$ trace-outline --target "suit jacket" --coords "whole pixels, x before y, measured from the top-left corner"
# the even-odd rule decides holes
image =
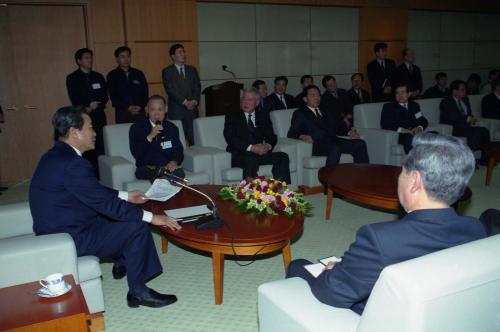
[[[361,101],[358,94],[357,93],[354,89],[355,88],[352,88],[347,91],[347,96],[352,107],[359,104],[366,103],[370,103],[371,101],[370,95],[368,91],[361,89],[361,92],[363,100]]]
[[[237,112],[228,112],[225,117],[225,121],[223,133],[227,144],[226,150],[232,154],[241,154],[252,153],[247,151],[246,150],[250,144],[254,144],[267,143],[271,145],[273,150],[277,142],[277,137],[274,132],[268,111],[267,112],[255,111],[255,122],[254,124],[256,128],[254,135],[254,141],[252,142],[248,126],[248,117],[246,113],[241,110]]]
[[[314,280],[311,288],[314,295],[322,302],[339,308],[349,308],[361,315],[375,283],[384,267],[472,241],[486,237],[485,229],[476,218],[458,216],[452,208],[444,209],[426,209],[413,211],[400,220],[364,225],[358,230],[355,241],[344,255],[341,262],[337,263],[333,269],[322,273]]]
[[[177,117],[185,112],[187,109],[182,103],[186,100],[195,100],[199,103],[200,102],[201,86],[200,79],[196,68],[188,65],[184,65],[184,70],[186,78],[182,78],[179,72],[174,64],[173,64],[163,69],[162,74],[162,79],[165,90],[168,96],[168,101],[169,113],[175,117]]]
[[[420,109],[420,105],[417,103],[410,100],[408,102],[408,109],[402,106],[397,102],[392,102],[384,104],[383,109],[381,115],[381,128],[388,130],[396,131],[400,128],[408,129],[417,127],[422,126],[425,130],[428,125],[428,121],[423,115]]]
[[[491,93],[483,97],[481,105],[482,112],[482,116],[485,118],[493,118],[500,119],[500,99],[493,93]]]
[[[395,71],[394,76],[395,86],[399,84],[406,84],[409,91],[414,91],[419,90],[421,94],[423,86],[421,71],[419,67],[415,65],[412,65],[413,69],[411,73],[408,69],[405,63],[403,63],[397,67]]]
[[[441,98],[448,97],[450,94],[450,92],[448,88],[445,89],[445,91],[443,91],[436,85],[432,87],[427,89],[422,95],[421,97],[424,99],[431,98]]]
[[[286,106],[284,105],[276,94],[277,93],[273,93],[267,96],[266,100],[270,105],[269,107],[270,111],[295,108],[297,107],[297,105],[293,96],[285,93],[284,96],[286,104]]]
[[[267,100],[267,96],[266,98],[261,98],[260,102],[259,103],[256,108],[256,111],[260,111],[269,112],[271,111],[271,106],[270,102]]]
[[[337,91],[337,97],[334,97],[332,93],[326,90],[321,97],[320,109],[335,113],[340,115],[352,112],[352,107],[346,90],[338,88]]]
[[[372,92],[372,96],[373,102],[383,101],[387,101],[391,99],[392,95],[387,95],[383,94],[383,90],[384,86],[389,86],[394,87],[394,72],[396,67],[394,61],[390,59],[385,59],[385,69],[380,65],[376,59],[367,64],[367,69],[368,79],[370,83]]]
[[[301,107],[305,105],[305,103],[303,99],[305,96],[304,90],[295,97],[295,103],[297,107]]]
[[[34,221],[33,228],[36,235],[68,232],[75,240],[78,248],[87,240],[85,232],[97,223],[101,222],[105,218],[126,222],[142,222],[143,211],[138,207],[118,198],[118,191],[102,186],[95,177],[95,172],[89,161],[79,156],[71,146],[59,140],[48,152],[44,154],[39,162],[32,179],[29,194],[29,200],[32,216]]]
[[[443,99],[440,104],[440,123],[452,125],[453,127],[452,136],[467,136],[468,131],[470,126],[467,122],[467,117],[471,115],[471,109],[469,101],[467,97],[461,100],[466,104],[467,114],[459,110],[458,105],[454,98],[450,96]]]
[[[136,167],[152,165],[160,167],[165,165],[174,159],[180,166],[183,160],[183,147],[179,137],[179,130],[174,124],[166,120],[162,122],[163,130],[150,143],[146,138],[152,130],[151,122],[147,117],[131,125],[129,133],[129,138],[130,150],[136,161]]]
[[[149,91],[147,82],[145,76],[142,71],[134,68],[129,68],[128,77],[119,66],[108,73],[107,78],[109,94],[118,119],[124,121],[116,121],[119,122],[132,122],[138,118],[142,118],[143,114],[132,115],[128,110],[129,106],[136,105],[144,109],[147,103],[149,96]]]

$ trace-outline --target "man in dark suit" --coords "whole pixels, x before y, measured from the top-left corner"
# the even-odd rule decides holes
[[[450,91],[449,90],[446,86],[447,81],[447,77],[446,73],[442,72],[438,72],[435,76],[436,85],[432,87],[427,89],[423,94],[422,97],[423,99],[432,98],[442,98],[446,97],[450,95]]]
[[[266,82],[262,80],[256,80],[252,83],[252,87],[255,88],[258,92],[260,99],[259,97],[259,102],[256,111],[262,111],[269,112],[271,106],[267,99],[268,94],[268,90]]]
[[[492,89],[493,92],[483,97],[481,105],[482,111],[482,116],[485,118],[489,118],[500,119],[500,80],[496,80],[491,83]]]
[[[87,48],[83,48],[75,51],[75,60],[79,68],[66,77],[66,85],[69,98],[73,106],[85,106],[93,124],[93,128],[96,133],[96,144],[95,148],[85,153],[85,157],[91,162],[94,167],[96,174],[98,174],[98,165],[97,160],[98,156],[104,154],[104,146],[102,130],[107,123],[106,116],[104,111],[108,100],[108,94],[106,82],[103,75],[92,70],[93,60],[93,51]]]
[[[411,48],[405,48],[402,53],[403,59],[403,63],[396,68],[394,75],[394,86],[401,85],[405,85],[408,87],[410,99],[415,99],[419,97],[422,91],[423,85],[421,72],[420,68],[414,64],[415,57],[414,52]]]
[[[349,128],[353,127],[352,126],[352,107],[349,100],[347,93],[345,89],[338,88],[336,80],[334,76],[330,75],[325,75],[322,79],[322,84],[325,89],[324,93],[321,97],[320,109],[331,113],[335,113],[339,117],[343,119]]]
[[[397,131],[399,135],[398,143],[403,145],[405,153],[407,153],[411,150],[413,137],[427,128],[428,124],[427,120],[421,111],[419,104],[409,99],[410,95],[407,85],[401,85],[396,87],[396,101],[384,104],[381,115],[380,125],[382,129]]]
[[[467,143],[473,151],[480,150],[482,151],[482,157],[477,161],[481,164],[487,164],[487,158],[483,148],[490,142],[490,134],[487,128],[475,126],[477,120],[472,114],[470,104],[467,97],[465,81],[455,80],[450,84],[451,96],[444,98],[440,104],[440,122],[446,124],[452,125],[453,127],[452,136],[467,137]]]
[[[171,58],[174,63],[163,69],[162,74],[163,84],[168,97],[169,119],[177,120],[181,120],[186,138],[190,145],[194,144],[193,121],[197,114],[200,100],[201,88],[200,79],[197,70],[192,66],[186,65],[186,54],[183,45],[179,44],[175,44],[170,47],[169,52]]]
[[[392,87],[393,85],[393,77],[396,66],[393,60],[387,58],[387,43],[377,43],[374,47],[375,59],[367,65],[367,69],[368,79],[371,86],[373,102],[390,101],[393,95]]]
[[[146,109],[146,116],[132,125],[129,132],[129,138],[130,150],[136,161],[136,168],[135,176],[139,179],[145,179],[153,182],[163,170],[182,178],[186,175],[180,166],[183,160],[183,147],[179,138],[179,130],[174,124],[166,120],[166,108],[167,102],[162,96],[156,95],[152,95],[149,99]]]
[[[406,158],[398,182],[398,194],[401,205],[409,213],[399,220],[365,225],[358,230],[355,241],[344,254],[341,262],[327,265],[321,274],[315,279],[303,266],[311,263],[303,259],[292,261],[288,268],[287,277],[301,277],[308,282],[315,297],[320,301],[331,306],[350,309],[357,313],[362,314],[375,283],[383,269],[387,266],[408,260],[485,237],[485,231],[478,219],[460,216],[450,207],[463,193],[474,170],[474,158],[469,148],[457,138],[441,136],[430,133],[421,133],[414,138],[414,146]]]
[[[338,114],[320,109],[321,97],[319,87],[312,85],[304,89],[305,95],[304,100],[306,105],[295,111],[292,117],[291,126],[287,135],[289,138],[300,139],[309,144],[313,145],[312,154],[315,156],[327,156],[326,165],[333,165],[338,163],[342,153],[348,153],[352,155],[355,163],[368,163],[369,161],[366,144],[353,129],[349,130],[344,121]],[[341,138],[336,135],[347,135],[350,139]]]
[[[274,92],[265,99],[269,103],[270,111],[286,109],[295,108],[297,107],[295,99],[292,95],[286,93],[286,89],[288,84],[288,78],[285,76],[277,76],[274,81]]]
[[[347,91],[347,95],[350,103],[353,108],[356,105],[366,103],[370,103],[371,101],[370,95],[368,91],[364,90],[362,87],[364,79],[364,75],[361,73],[356,73],[351,76],[352,88]]]
[[[297,106],[297,107],[301,107],[305,105],[304,100],[303,102],[304,92],[305,87],[309,86],[314,84],[314,78],[310,75],[303,75],[300,79],[301,88],[302,88],[300,93],[295,97],[295,102]]]
[[[82,107],[64,107],[57,111],[52,120],[58,139],[53,148],[43,155],[36,169],[30,185],[29,202],[34,222],[33,229],[36,234],[68,233],[74,240],[78,256],[94,255],[103,258],[112,258],[116,261],[112,272],[115,279],[123,278],[127,274],[128,287],[127,302],[130,307],[146,306],[159,307],[173,303],[178,299],[173,295],[161,294],[147,287],[145,283],[162,272],[162,267],[160,263],[148,223],[158,226],[166,226],[174,230],[181,229],[176,220],[164,215],[154,215],[133,204],[143,204],[147,199],[142,192],[119,192],[100,185],[95,176],[92,167],[88,161],[81,157],[83,152],[93,149],[96,136],[89,116]]]
[[[287,154],[283,152],[272,152],[277,142],[277,137],[274,132],[268,112],[255,111],[259,99],[257,91],[253,88],[244,90],[240,103],[240,112],[230,112],[226,114],[223,134],[227,143],[227,151],[231,153],[232,157],[232,167],[239,167],[243,169],[243,179],[250,177],[256,177],[260,165],[265,165],[272,164],[273,178],[290,183],[289,158]]]
[[[149,95],[148,85],[145,76],[141,70],[131,67],[131,50],[126,46],[121,46],[116,49],[114,53],[118,66],[113,70],[108,73],[107,78],[108,88],[113,107],[115,108],[115,119],[116,123],[130,123],[144,118],[144,111]]]

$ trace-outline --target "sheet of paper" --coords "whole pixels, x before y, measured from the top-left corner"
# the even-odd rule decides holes
[[[341,261],[342,259],[335,256],[331,256],[329,257],[323,258],[319,260],[322,264],[326,265],[330,262],[336,263]]]
[[[341,258],[338,258],[334,256],[329,257],[323,258],[319,260],[320,262],[318,263],[306,265],[304,266],[308,272],[316,278],[317,277],[323,272],[325,267],[329,262],[333,262],[336,263],[341,261]]]
[[[197,205],[199,206],[194,206],[183,208],[168,210],[164,211],[166,212],[164,213],[173,218],[179,219],[184,218],[186,218],[194,216],[198,216],[207,214],[211,214],[211,210],[205,205]]]
[[[174,186],[168,181],[164,179],[156,179],[148,190],[145,194],[149,199],[154,200],[165,202],[166,201],[178,193],[181,189],[181,187]]]

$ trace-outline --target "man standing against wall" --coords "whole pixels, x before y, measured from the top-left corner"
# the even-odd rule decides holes
[[[390,101],[393,95],[392,86],[393,85],[392,81],[394,72],[396,67],[394,60],[387,58],[387,43],[377,43],[374,47],[375,59],[367,65],[368,78],[371,86],[373,102]]]
[[[162,74],[163,85],[168,96],[169,119],[176,120],[181,120],[187,141],[192,145],[194,142],[193,121],[197,114],[200,100],[201,86],[199,76],[196,68],[186,65],[186,53],[183,45],[179,44],[175,44],[170,47],[169,54],[173,62],[173,64],[163,69]]]

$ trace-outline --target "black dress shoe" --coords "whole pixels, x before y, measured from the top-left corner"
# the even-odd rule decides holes
[[[0,186],[0,191],[5,191],[9,188],[7,187]]]
[[[148,289],[148,291],[142,294],[136,295],[129,291],[127,295],[127,302],[129,307],[134,308],[141,306],[139,305],[145,306],[152,307],[156,308],[166,306],[173,303],[177,302],[177,297],[174,295],[162,294],[157,292],[152,289]]]
[[[114,265],[112,270],[113,278],[116,279],[122,279],[126,274],[126,270],[125,266],[121,265],[117,266],[118,265]]]

